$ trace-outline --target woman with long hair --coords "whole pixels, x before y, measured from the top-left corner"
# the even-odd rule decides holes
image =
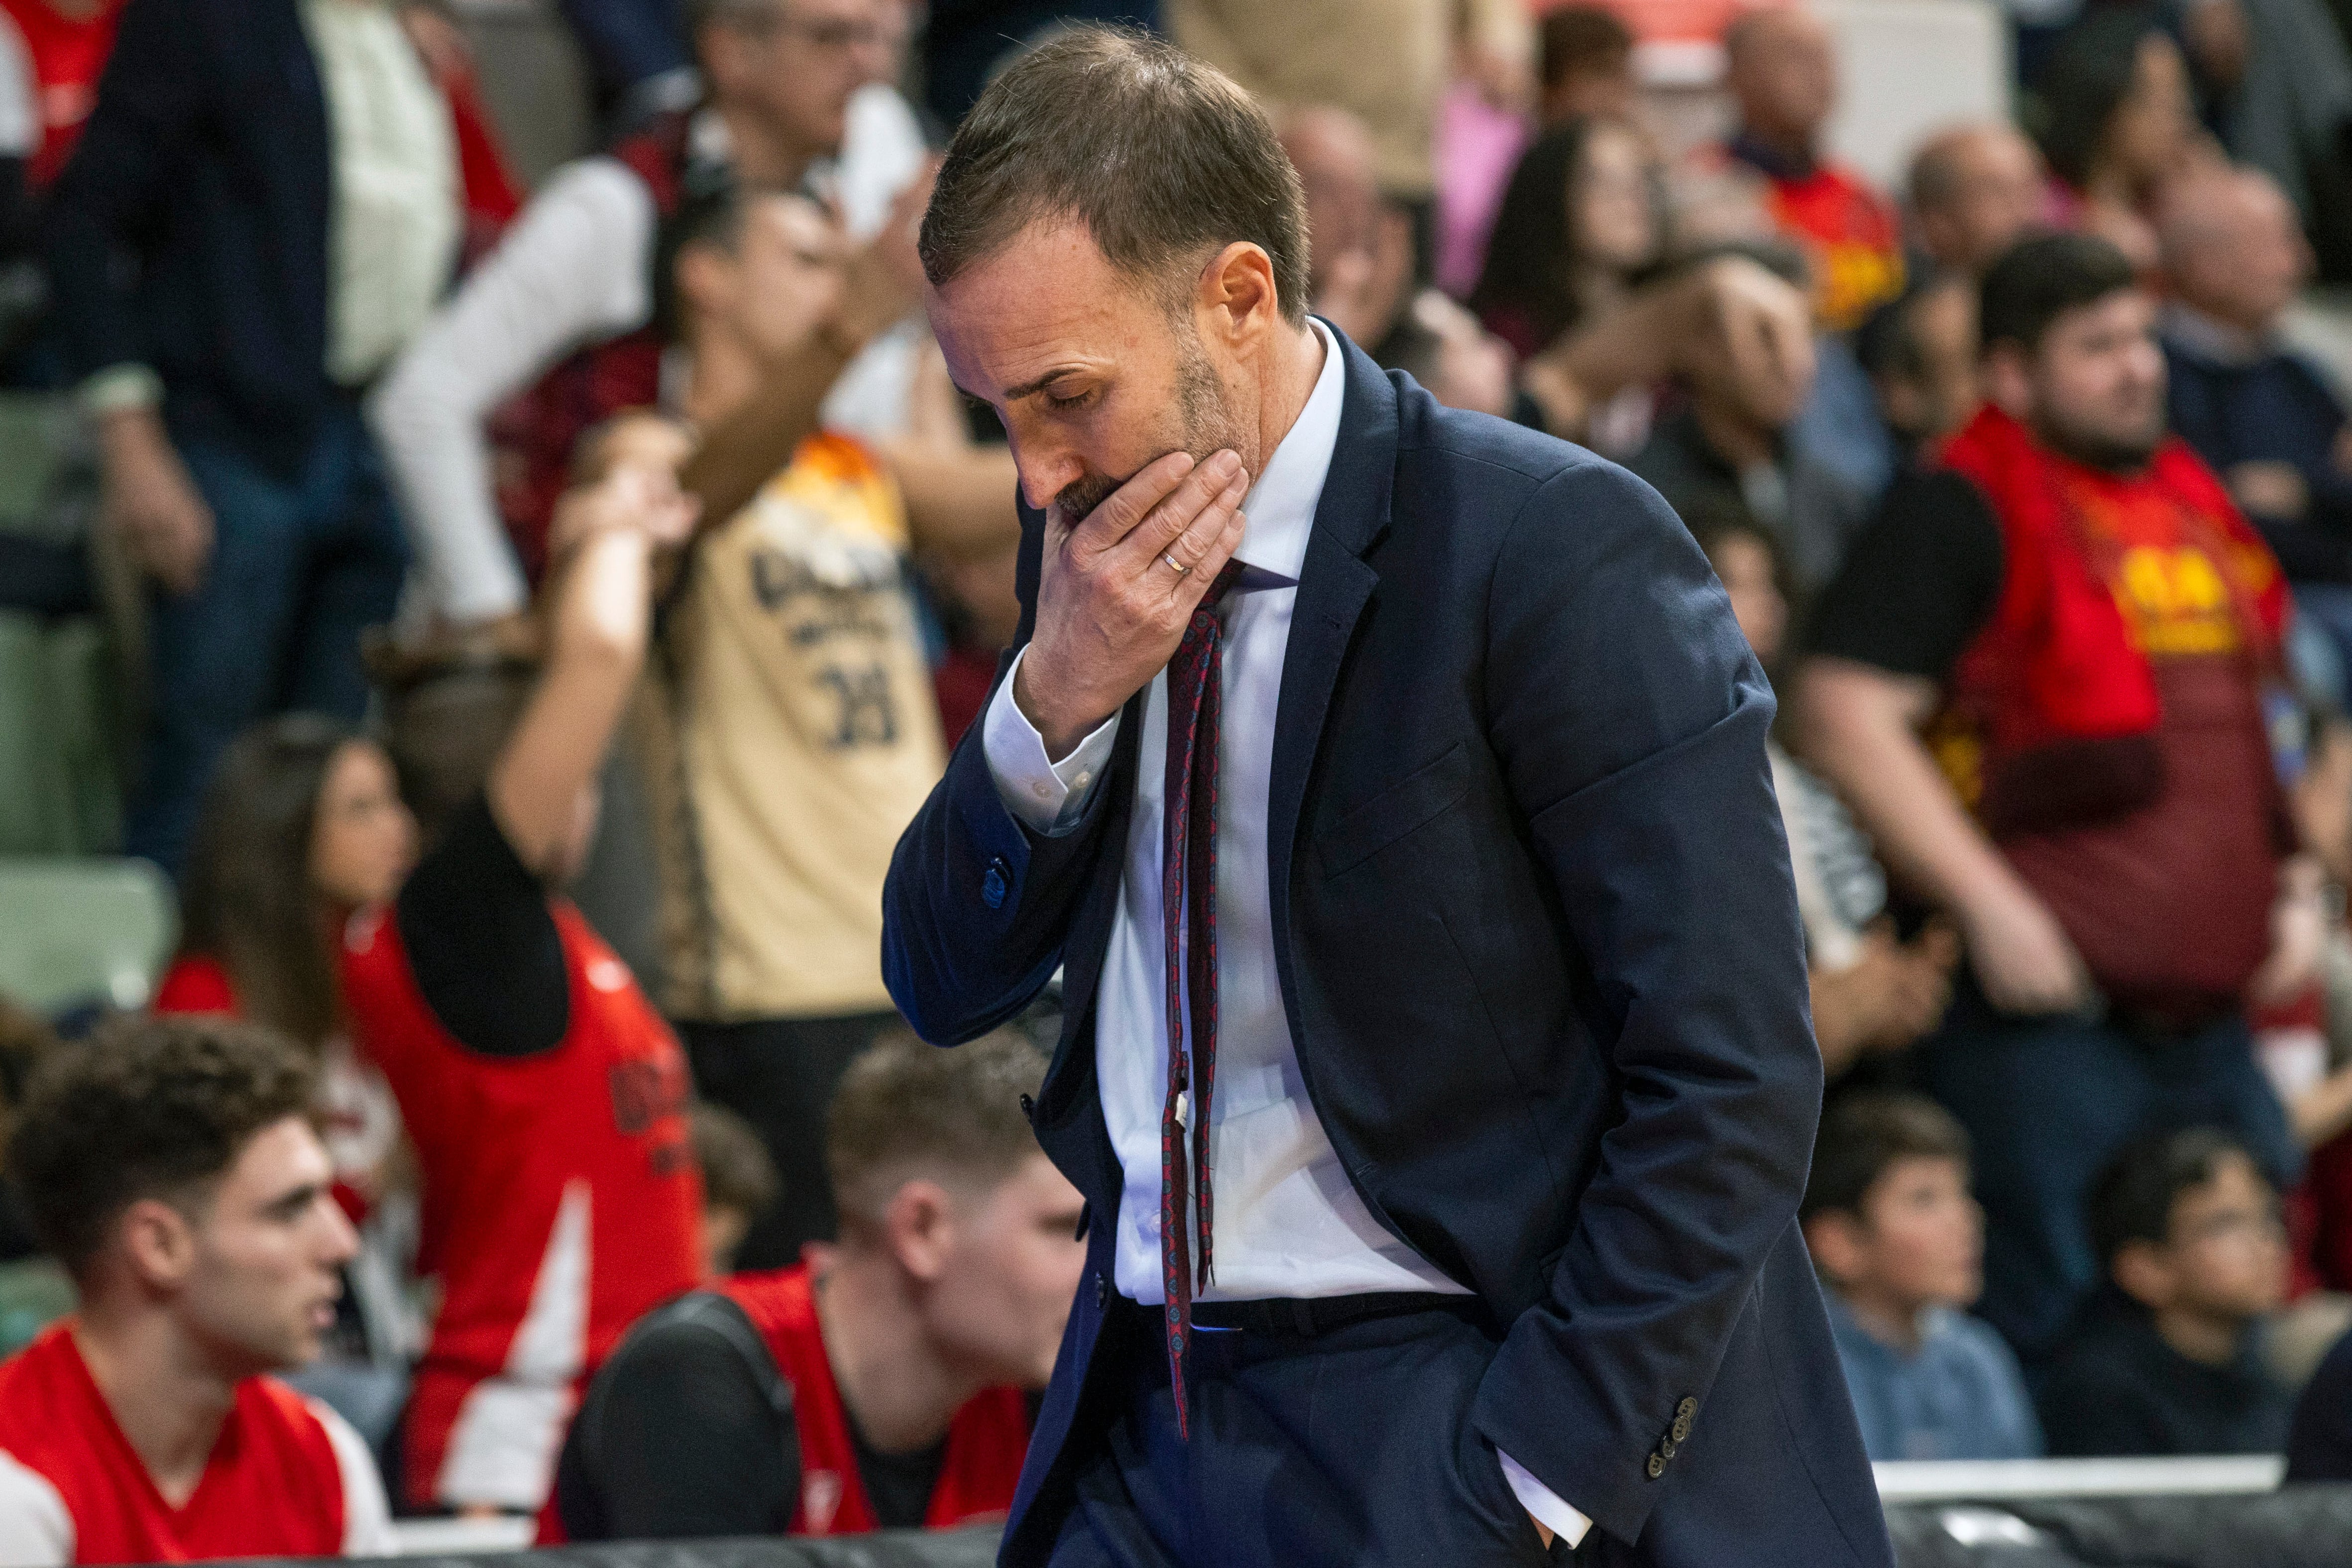
[[[1622,303],[1638,275],[1660,260],[1667,246],[1660,176],[1647,140],[1632,124],[1615,119],[1576,119],[1545,132],[1523,154],[1506,190],[1488,244],[1484,270],[1470,302],[1489,331],[1508,342],[1523,359],[1538,354],[1561,335]]]
[[[2220,155],[2198,121],[2192,79],[2180,48],[2164,26],[2163,12],[2152,4],[2093,8],[2067,29],[2035,86],[2041,144],[2074,226],[2112,240],[2143,273],[2157,266],[2157,242],[2152,219],[2166,186],[2183,173]]]
[[[294,713],[266,721],[240,735],[225,752],[210,784],[183,882],[180,952],[158,994],[159,1011],[226,1011],[274,1026],[316,1051],[339,1030],[336,961],[341,921],[355,910],[380,903],[395,892],[415,855],[415,826],[399,794],[392,764],[381,748],[340,721],[318,714]]]
[[[338,1197],[362,1227],[362,1253],[348,1268],[344,1314],[326,1358],[297,1378],[378,1444],[387,1436],[406,1393],[406,1363],[423,1340],[403,1289],[415,1228],[415,1204],[399,1183],[403,1142],[399,1107],[383,1075],[356,1055],[348,1038],[338,977],[343,926],[356,912],[379,907],[395,894],[415,859],[417,832],[384,751],[338,720],[295,712],[251,727],[228,746],[210,783],[183,881],[181,949],[156,994],[158,1013],[226,1013],[273,1026],[317,1056],[320,1130],[335,1165]]]

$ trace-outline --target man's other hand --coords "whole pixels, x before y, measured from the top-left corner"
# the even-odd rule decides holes
[[[1239,508],[1250,482],[1238,455],[1223,450],[1201,463],[1183,452],[1169,453],[1147,465],[1081,520],[1070,520],[1057,502],[1047,510],[1034,631],[1014,683],[1013,700],[1043,738],[1049,759],[1065,757],[1168,664],[1197,605],[1241,541],[1244,521]]]
[[[101,521],[121,542],[131,561],[170,593],[185,595],[201,587],[215,545],[215,517],[192,480],[156,414],[151,409],[124,409],[103,416],[99,430],[102,458]]]

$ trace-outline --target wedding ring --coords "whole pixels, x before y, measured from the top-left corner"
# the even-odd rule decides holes
[[[1192,569],[1177,562],[1171,553],[1164,553],[1162,559],[1180,577],[1189,574]]]

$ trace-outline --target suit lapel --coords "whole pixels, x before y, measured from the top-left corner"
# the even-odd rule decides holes
[[[1347,358],[1344,401],[1337,443],[1313,523],[1285,654],[1268,791],[1268,886],[1276,957],[1286,1001],[1293,992],[1288,960],[1289,879],[1306,789],[1346,649],[1379,576],[1360,557],[1387,527],[1399,441],[1396,393],[1384,372],[1334,329]]]

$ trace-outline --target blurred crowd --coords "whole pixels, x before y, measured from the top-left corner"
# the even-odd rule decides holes
[[[1305,189],[1315,312],[1439,398],[1591,446],[1654,485],[1704,548],[1782,706],[1772,751],[1830,1093],[1802,1215],[1868,1449],[1876,1459],[2288,1451],[2295,1477],[2351,1478],[2352,1295],[2352,426],[2337,368],[2307,352],[2315,278],[2352,279],[2352,54],[2320,0],[2112,0],[2014,18],[2020,114],[1934,129],[1885,191],[1831,154],[1838,38],[1800,4],[1740,10],[1720,39],[1722,135],[1688,136],[1656,112],[1634,31],[1605,4],[1456,1],[564,0],[591,74],[600,147],[520,187],[465,29],[430,0],[0,0],[0,374],[7,399],[72,432],[58,472],[16,477],[82,526],[0,538],[0,611],[49,616],[114,604],[133,745],[119,842],[174,879],[182,936],[148,1014],[5,1021],[13,1247],[65,1270],[79,1305],[0,1366],[0,1535],[44,1563],[369,1551],[392,1512],[531,1515],[548,1542],[948,1525],[1003,1512],[1080,1268],[1087,1217],[1028,1128],[1059,1000],[951,1054],[917,1045],[882,985],[879,891],[894,849],[1017,637],[1015,472],[996,422],[958,392],[923,323],[915,238],[938,146],[1007,53],[1076,21],[1158,26],[1261,99]]]

